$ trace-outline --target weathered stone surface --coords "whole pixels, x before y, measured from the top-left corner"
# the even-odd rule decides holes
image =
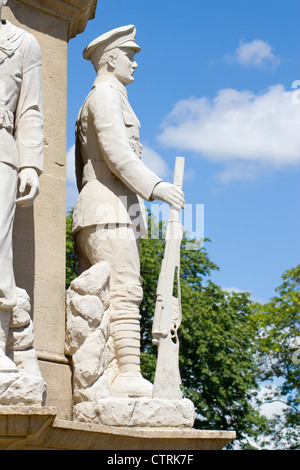
[[[74,383],[74,391],[73,404],[75,405],[78,403],[93,403],[92,408],[97,405],[99,401],[109,396],[109,384],[110,382],[107,374],[105,373],[99,377],[95,382],[88,387],[83,387],[77,386],[76,380]]]
[[[75,419],[83,422],[90,422],[110,426],[127,426],[132,427],[136,426],[147,427],[193,427],[195,416],[194,405],[189,399],[175,400],[149,399],[145,397],[128,399],[122,398],[111,398],[103,399],[94,404],[93,402],[76,404],[74,408],[74,415]]]
[[[95,295],[87,295],[83,296],[76,294],[78,295],[74,295],[70,302],[73,315],[81,315],[88,323],[91,328],[96,328],[100,325],[102,317],[104,312],[103,305],[100,299]]]
[[[30,349],[13,351],[13,353],[8,355],[13,360],[16,365],[19,372],[40,377],[41,373],[39,367],[39,365],[36,352],[34,348],[28,348]]]
[[[34,336],[33,328],[33,324],[34,323],[30,322],[27,327],[24,327],[16,329],[11,329],[9,332],[7,343],[7,347],[11,349],[18,350],[22,350],[27,349],[33,346]]]
[[[68,317],[67,325],[66,338],[66,344],[65,351],[68,356],[73,356],[83,343],[86,338],[90,332],[90,329],[87,322],[80,316],[73,317]]]
[[[30,300],[29,296],[25,289],[17,288],[17,306],[13,309],[11,318],[10,323],[10,328],[18,328],[26,326],[30,323],[31,319],[30,314],[31,309]]]
[[[34,338],[33,323],[30,316],[31,306],[29,296],[24,289],[17,288],[17,304],[12,313],[8,335],[7,344],[7,355],[13,362],[16,368],[13,372],[0,373],[0,405],[43,405],[45,402],[47,388],[45,380],[42,378],[36,352],[33,346]]]
[[[97,3],[97,0],[23,0],[19,0],[21,4],[24,3],[49,15],[51,15],[62,20],[68,24],[68,39],[75,37],[78,34],[84,32],[87,22],[94,17]]]
[[[107,263],[100,263],[91,267],[72,282],[66,294],[66,311],[67,315],[65,352],[72,358],[73,370],[73,403],[88,402],[95,402],[108,396],[108,390],[110,382],[110,374],[105,372],[114,358],[109,339],[110,316],[109,311],[109,269]]]
[[[45,395],[46,389],[45,382],[42,377],[39,377],[35,375],[29,375],[17,372],[13,372],[11,373],[0,373],[0,405],[43,405],[45,400]]]
[[[20,351],[34,347],[33,346],[34,338],[34,334],[33,323],[31,319],[30,313],[31,309],[30,300],[28,293],[23,289],[17,287],[17,305],[13,309],[10,323],[10,327],[7,340],[7,350]]]
[[[79,387],[86,388],[91,385],[103,374],[105,365],[105,340],[101,331],[97,330],[92,332],[87,338],[80,349],[73,355],[73,362],[76,373],[74,380],[75,384]]]
[[[109,306],[109,296],[108,287],[110,272],[108,263],[104,262],[100,262],[92,266],[92,267],[85,271],[78,277],[72,281],[71,285],[71,289],[80,294],[85,295],[94,295],[99,297],[102,301],[105,309]]]

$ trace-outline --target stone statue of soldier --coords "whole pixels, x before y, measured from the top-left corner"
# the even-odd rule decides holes
[[[1,19],[2,8],[8,0],[0,0],[0,372],[11,372],[16,370],[15,364],[6,356],[6,346],[12,311],[17,302],[17,293],[14,276],[13,267],[12,233],[16,203],[25,206],[32,204],[39,191],[39,175],[42,171],[43,163],[43,117],[42,94],[41,61],[41,51],[36,39],[29,33]],[[17,194],[19,190],[19,199]]]
[[[184,196],[181,190],[174,185],[164,182],[144,165],[141,159],[142,149],[139,139],[140,123],[129,103],[127,96],[126,86],[134,81],[133,75],[137,65],[134,56],[141,48],[135,43],[136,29],[132,24],[105,33],[88,45],[84,52],[84,58],[91,61],[97,74],[92,90],[80,110],[76,126],[76,172],[79,195],[73,214],[73,234],[75,238],[79,264],[79,274],[97,263],[107,261],[110,267],[110,317],[111,333],[116,348],[119,372],[111,385],[110,395],[122,397],[133,397],[152,396],[152,384],[142,378],[140,371],[140,319],[139,308],[143,295],[140,274],[140,256],[139,247],[140,235],[145,233],[146,225],[143,200],[158,199],[178,207],[184,207]]]

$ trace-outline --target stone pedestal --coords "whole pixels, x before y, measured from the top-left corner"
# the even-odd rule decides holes
[[[166,428],[112,427],[100,425],[81,423],[59,419],[56,415],[56,410],[52,408],[10,406],[12,407],[0,407],[0,450],[97,450],[112,451],[107,455],[112,457],[117,456],[116,451],[133,451],[127,455],[143,455],[143,451],[183,451],[214,450],[220,450],[235,438],[235,431],[205,431],[181,428]]]
[[[41,372],[47,383],[47,405],[56,406],[60,417],[69,418],[71,411],[71,374],[69,365],[64,353],[65,329],[65,235],[66,213],[66,126],[67,104],[67,44],[71,38],[84,31],[87,21],[94,17],[97,0],[9,0],[8,6],[3,8],[3,18],[32,33],[39,42],[42,52],[45,129],[45,144],[44,151],[45,159],[44,172],[40,179],[40,194],[36,200],[33,208],[24,209],[18,208],[15,221],[14,242],[14,264],[17,286],[26,290],[30,296],[32,307],[35,337],[34,345],[39,359]]]

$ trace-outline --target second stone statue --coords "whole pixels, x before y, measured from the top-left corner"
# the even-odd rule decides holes
[[[79,274],[104,261],[108,264],[110,272],[109,286],[110,306],[110,332],[116,357],[117,367],[109,385],[109,395],[121,397],[152,397],[152,384],[145,380],[140,373],[140,313],[139,309],[143,296],[140,274],[140,235],[146,230],[146,224],[143,201],[157,199],[180,207],[184,206],[184,195],[180,188],[163,181],[145,166],[141,159],[142,149],[139,138],[140,123],[128,101],[126,86],[134,81],[133,75],[137,65],[134,55],[141,50],[135,41],[136,29],[132,24],[105,33],[88,45],[83,54],[84,58],[91,61],[97,74],[92,90],[86,99],[79,113],[76,129],[76,170],[77,182],[80,193],[73,214],[73,229],[79,262]]]

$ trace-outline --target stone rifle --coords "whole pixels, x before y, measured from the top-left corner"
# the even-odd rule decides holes
[[[183,227],[179,220],[180,210],[171,205],[169,220],[166,235],[164,256],[158,282],[156,296],[156,303],[152,331],[153,338],[152,343],[158,346],[158,351],[156,369],[153,390],[153,398],[172,399],[182,399],[180,387],[181,381],[179,369],[179,344],[177,332],[181,322],[181,313],[180,282],[179,278],[180,272],[180,247],[183,234]],[[174,178],[174,185],[182,188],[185,158],[176,156]],[[173,296],[175,277],[177,284],[177,297]]]

